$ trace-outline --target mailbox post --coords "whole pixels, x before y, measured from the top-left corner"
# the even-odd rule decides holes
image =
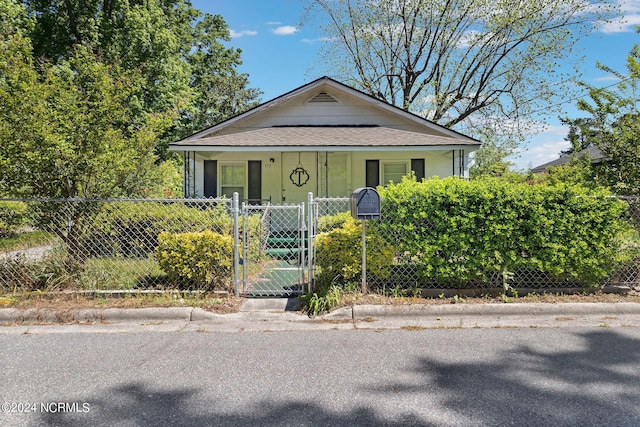
[[[367,287],[366,268],[366,220],[376,219],[380,219],[380,197],[378,193],[375,189],[369,187],[354,189],[351,198],[351,213],[353,218],[362,220],[362,293],[366,294],[368,291]]]

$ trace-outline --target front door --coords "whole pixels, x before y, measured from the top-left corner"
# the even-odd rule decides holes
[[[308,192],[317,193],[317,156],[315,152],[284,152],[282,155],[282,202],[288,204],[294,204],[306,202]]]

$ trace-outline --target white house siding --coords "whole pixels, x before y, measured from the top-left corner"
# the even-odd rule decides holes
[[[286,104],[280,106],[274,111],[263,112],[252,117],[249,117],[226,128],[216,135],[230,134],[263,128],[278,126],[310,125],[314,126],[337,125],[375,125],[397,129],[418,132],[424,132],[424,127],[395,115],[390,115],[381,108],[365,104],[360,99],[344,94],[336,94],[335,98],[341,102],[319,104],[306,102],[309,98],[308,94],[298,99],[287,100]],[[435,131],[430,132],[435,135],[446,135]]]
[[[218,160],[218,177],[223,164],[243,164],[246,170],[249,161],[261,161],[262,175],[262,199],[267,199],[275,203],[298,203],[306,200],[308,192],[321,197],[348,197],[353,189],[366,186],[366,160],[376,160],[380,161],[380,184],[385,184],[383,180],[384,164],[405,164],[407,172],[411,170],[411,159],[424,159],[425,169],[425,177],[459,175],[460,153],[459,150],[417,151],[356,151],[284,152],[210,152],[198,153],[195,157],[195,196],[204,196],[204,160]],[[309,174],[309,181],[300,188],[290,183],[289,176],[299,162]],[[245,198],[248,185],[248,177],[245,172]],[[218,195],[222,195],[220,191],[221,180],[218,178]],[[462,159],[468,162],[468,154]]]

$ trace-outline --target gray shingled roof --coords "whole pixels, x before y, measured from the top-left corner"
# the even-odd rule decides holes
[[[550,168],[564,165],[569,163],[575,156],[580,157],[586,155],[590,155],[591,163],[594,164],[599,163],[605,159],[604,155],[600,149],[594,146],[591,146],[583,150],[582,150],[574,155],[566,155],[557,159],[532,168],[529,172],[535,173],[539,173],[544,171]]]
[[[479,146],[480,142],[463,140],[451,137],[438,136],[383,127],[373,126],[284,126],[265,128],[218,136],[183,141],[170,144],[175,147],[275,147],[413,147],[436,146]]]

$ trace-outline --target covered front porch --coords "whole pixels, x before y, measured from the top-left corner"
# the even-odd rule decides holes
[[[317,149],[297,147],[286,150],[261,150],[237,152],[219,151],[184,151],[184,196],[188,198],[195,197],[230,197],[236,191],[241,200],[251,204],[276,203],[298,203],[306,201],[309,192],[321,197],[348,197],[354,188],[367,186],[373,187],[399,181],[404,176],[413,172],[418,179],[436,176],[455,176],[466,177],[468,153],[465,149],[380,150],[334,149],[330,151]]]

